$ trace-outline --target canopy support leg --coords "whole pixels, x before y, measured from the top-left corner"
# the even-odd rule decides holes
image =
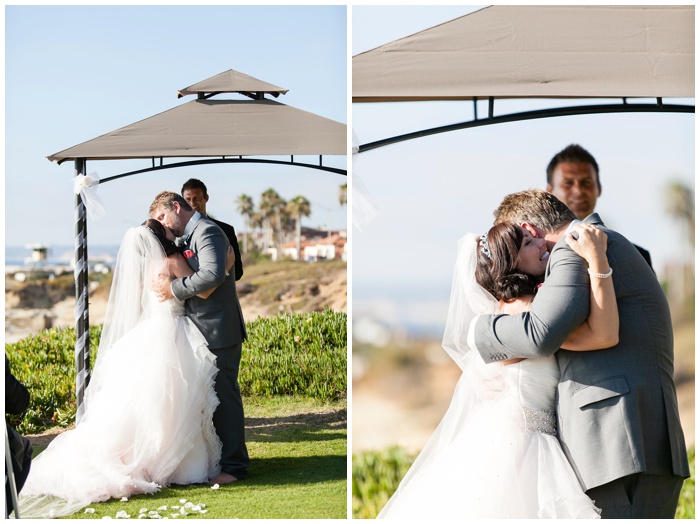
[[[75,350],[76,376],[76,424],[84,414],[84,395],[90,379],[90,355],[88,291],[88,262],[87,239],[87,222],[86,207],[81,197],[79,193],[75,197],[75,261],[74,276],[76,293],[75,320],[76,341]],[[75,176],[86,175],[86,162],[84,158],[75,159]]]

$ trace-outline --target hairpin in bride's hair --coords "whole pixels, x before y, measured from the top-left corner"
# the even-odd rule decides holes
[[[481,252],[485,254],[488,258],[490,260],[492,260],[492,256],[488,245],[487,237],[488,233],[485,233],[480,236],[480,239],[479,243],[481,247]]]

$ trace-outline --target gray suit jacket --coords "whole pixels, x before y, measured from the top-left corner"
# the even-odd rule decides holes
[[[576,352],[558,349],[569,335],[589,314],[590,290],[586,262],[572,251],[563,238],[553,247],[545,276],[545,283],[538,292],[528,312],[518,315],[490,315],[479,317],[475,325],[474,340],[483,360],[491,362],[520,357],[535,358],[549,356],[555,352],[561,374],[557,395],[558,431],[562,447],[579,479],[586,490],[634,473],[690,475],[673,380],[673,334],[668,303],[652,270],[634,246],[620,234],[605,227],[596,213],[583,220],[601,228],[608,236],[607,256],[612,269],[620,319],[619,345],[605,350]]]
[[[195,254],[186,260],[195,273],[191,276],[173,280],[171,288],[176,298],[185,301],[186,314],[203,334],[207,341],[210,350],[241,344],[246,337],[245,325],[236,292],[235,279],[233,272],[227,277],[225,269],[226,259],[225,255],[230,243],[221,228],[208,219],[202,217],[196,224],[187,242],[187,248]],[[206,299],[198,298],[197,294],[215,287],[215,291]]]

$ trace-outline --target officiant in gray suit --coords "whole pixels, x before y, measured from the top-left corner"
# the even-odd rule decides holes
[[[169,285],[166,281],[159,291],[162,300],[173,297],[185,302],[186,313],[207,340],[209,350],[215,355],[218,371],[215,381],[215,390],[220,403],[214,414],[213,422],[223,446],[220,462],[221,473],[209,481],[213,484],[226,484],[244,479],[247,475],[249,459],[245,442],[243,406],[238,381],[238,374],[243,341],[246,337],[245,325],[236,291],[235,276],[226,272],[226,253],[229,247],[229,241],[221,228],[191,208],[183,197],[173,192],[164,191],[157,195],[148,213],[186,243],[185,258],[195,273],[190,276],[173,280]],[[214,292],[206,299],[200,298],[195,295],[215,288]]]
[[[586,493],[602,511],[602,518],[673,518],[684,479],[690,474],[673,379],[673,333],[667,300],[652,270],[634,246],[619,233],[606,228],[597,213],[586,217],[584,222],[595,225],[607,234],[607,256],[614,275],[614,286],[618,304],[620,327],[618,345],[606,350],[578,352],[559,349],[568,335],[585,320],[589,312],[590,279],[585,262],[566,243],[565,234],[577,217],[552,194],[539,190],[529,190],[507,196],[496,211],[496,221],[530,225],[547,242],[550,254],[544,281],[527,312],[516,315],[483,315],[472,320],[468,340],[487,363],[516,358],[538,358],[556,354],[561,376],[557,394],[558,436],[563,449]]]

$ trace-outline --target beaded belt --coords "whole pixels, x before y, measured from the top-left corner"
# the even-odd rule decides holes
[[[556,412],[554,409],[548,410],[538,410],[529,408],[522,406],[523,411],[526,423],[526,428],[528,431],[542,433],[553,436],[557,436],[556,423]]]

